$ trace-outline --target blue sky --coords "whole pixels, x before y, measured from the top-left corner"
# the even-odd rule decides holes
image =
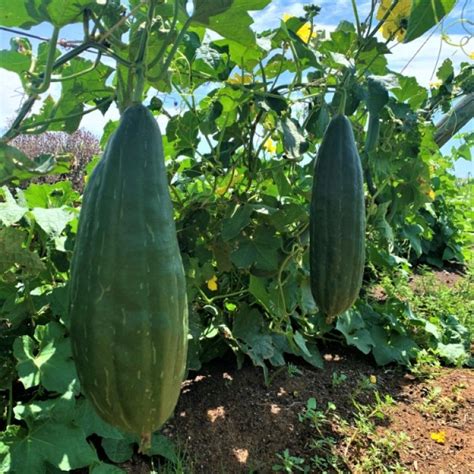
[[[456,67],[462,61],[469,61],[467,55],[458,47],[450,45],[442,41],[441,34],[447,34],[453,43],[459,43],[466,34],[466,24],[462,22],[461,17],[473,19],[474,15],[474,3],[470,0],[459,0],[455,8],[445,20],[435,30],[408,44],[398,44],[392,48],[392,54],[388,59],[392,70],[416,77],[420,84],[427,86],[434,77],[437,65],[440,65],[445,58],[450,58]],[[316,4],[322,7],[321,13],[316,19],[317,28],[333,29],[342,20],[354,21],[351,0],[334,0],[304,1],[274,0],[263,11],[252,13],[255,21],[254,26],[257,31],[278,25],[284,13],[297,16],[303,14],[303,4]],[[21,85],[16,75],[0,69],[0,83],[2,87],[0,130],[14,116],[22,97]],[[105,119],[98,113],[91,113],[81,125],[95,133],[100,130],[108,119],[115,119],[118,115],[117,110],[111,110]],[[81,39],[83,28],[79,25],[69,25],[61,30],[60,37],[67,39]],[[469,173],[474,174],[473,164],[464,161],[457,163],[456,170],[457,175],[465,176]],[[49,37],[51,32],[51,26],[42,23],[29,31],[40,36]],[[364,19],[369,11],[371,0],[357,0],[360,19]],[[15,35],[0,31],[0,49],[8,49],[10,38]],[[474,38],[463,49],[468,53],[474,51]],[[462,131],[474,131],[473,120]],[[454,143],[453,139],[442,150],[448,152]],[[60,93],[58,89],[52,93]],[[474,33],[471,25],[471,35]]]

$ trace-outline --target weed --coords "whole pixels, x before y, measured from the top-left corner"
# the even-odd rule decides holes
[[[436,378],[440,373],[441,369],[441,365],[439,360],[435,352],[431,350],[427,350],[423,349],[418,352],[416,358],[415,362],[409,366],[409,369],[412,375],[413,375],[419,380],[423,380]]]
[[[332,375],[332,385],[333,387],[337,387],[343,384],[347,379],[347,375],[341,372],[335,371]]]
[[[453,397],[443,396],[441,387],[434,386],[429,389],[423,402],[415,405],[416,409],[421,413],[436,416],[442,416],[446,414],[451,414],[456,412],[462,404],[464,400],[460,393],[461,390],[465,389],[465,384],[458,384],[453,387]]]
[[[292,473],[296,471],[303,472],[307,472],[304,466],[305,460],[304,458],[299,457],[291,455],[288,449],[286,449],[281,453],[277,453],[276,457],[280,460],[281,464],[276,464],[272,466],[272,470],[277,472],[281,472]]]

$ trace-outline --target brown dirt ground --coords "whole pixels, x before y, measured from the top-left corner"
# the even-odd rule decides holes
[[[320,439],[322,435],[331,436],[337,441],[332,453],[345,456],[341,472],[382,472],[378,470],[363,471],[355,467],[355,461],[368,452],[374,439],[372,434],[360,445],[358,436],[346,447],[354,429],[343,435],[335,420],[324,426],[320,434],[306,422],[298,421],[298,414],[303,412],[308,398],[315,397],[318,408],[324,409],[330,401],[336,405],[335,413],[342,419],[354,422],[354,406],[350,396],[361,381],[375,375],[377,380],[375,389],[382,395],[389,394],[397,403],[389,409],[389,415],[378,423],[377,432],[381,437],[389,430],[397,433],[404,432],[410,437],[409,444],[395,453],[394,457],[408,472],[433,473],[474,473],[474,371],[467,369],[441,369],[435,379],[421,381],[397,368],[378,368],[367,359],[354,352],[339,354],[328,352],[324,355],[326,368],[319,370],[299,365],[302,375],[289,376],[286,371],[277,373],[270,386],[265,387],[261,370],[248,366],[238,371],[232,366],[232,362],[216,364],[185,381],[174,419],[167,424],[163,432],[185,449],[193,473],[269,473],[278,461],[276,454],[288,449],[291,455],[309,459],[315,452],[310,445],[311,439]],[[132,473],[149,473],[149,468],[138,455],[134,461],[121,467]],[[375,390],[360,390],[357,401],[364,404],[373,403]],[[348,378],[336,388],[332,381],[333,373],[345,374]],[[431,438],[431,433],[445,433],[445,441],[442,445]],[[324,472],[313,469],[309,472]],[[438,393],[436,397],[429,396]]]

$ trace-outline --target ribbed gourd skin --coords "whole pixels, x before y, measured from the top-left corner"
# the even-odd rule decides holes
[[[362,283],[365,258],[365,211],[362,169],[350,121],[344,115],[337,115],[330,122],[325,132],[318,154],[314,170],[314,176],[310,209],[310,273],[312,294],[320,310],[329,322],[352,306],[358,296]]]
[[[90,178],[84,197],[72,262],[70,304],[71,332],[73,355],[83,391],[103,419],[122,430],[139,434],[149,434],[160,427],[173,412],[179,395],[187,355],[188,313],[184,271],[178,244],[166,174],[160,130],[152,114],[143,105],[132,105],[123,114],[119,126],[109,141],[103,157]]]

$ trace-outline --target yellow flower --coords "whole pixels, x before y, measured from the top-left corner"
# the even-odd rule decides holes
[[[271,138],[268,138],[263,145],[264,149],[270,153],[275,153],[276,151],[276,145]]]
[[[311,39],[316,37],[316,32],[312,30],[311,24],[308,22],[299,28],[296,34],[303,42],[307,44],[310,40]]]
[[[431,188],[429,192],[428,191],[428,196],[431,200],[435,200],[436,195],[434,191]]]
[[[210,291],[216,291],[218,290],[217,277],[218,276],[214,275],[207,281],[207,286]]]
[[[446,435],[445,431],[438,431],[440,432],[435,432],[431,433],[431,439],[435,441],[436,443],[441,444],[445,444],[446,439]]]
[[[371,384],[376,384],[377,382],[377,377],[374,375],[370,375],[369,379]]]
[[[393,9],[385,20],[382,26],[381,31],[384,38],[391,38],[394,34],[397,41],[403,41],[406,31],[406,24],[412,8],[412,0],[400,0],[396,6]],[[378,20],[382,20],[392,4],[392,0],[381,0],[381,3],[377,12],[376,16]]]
[[[300,27],[296,33],[296,34],[304,43],[308,43],[311,39],[316,37],[316,32],[312,30],[311,23],[307,22]],[[283,21],[286,23],[289,19],[294,18],[293,16],[286,13],[283,16]]]
[[[470,59],[474,60],[474,51],[473,51],[468,55]]]
[[[227,83],[232,84],[242,85],[251,84],[252,82],[252,76],[248,74],[244,74],[242,77],[240,74],[236,73],[231,78],[227,79]]]
[[[443,81],[441,80],[434,80],[436,81],[431,81],[429,84],[432,89],[438,89],[443,83]]]

